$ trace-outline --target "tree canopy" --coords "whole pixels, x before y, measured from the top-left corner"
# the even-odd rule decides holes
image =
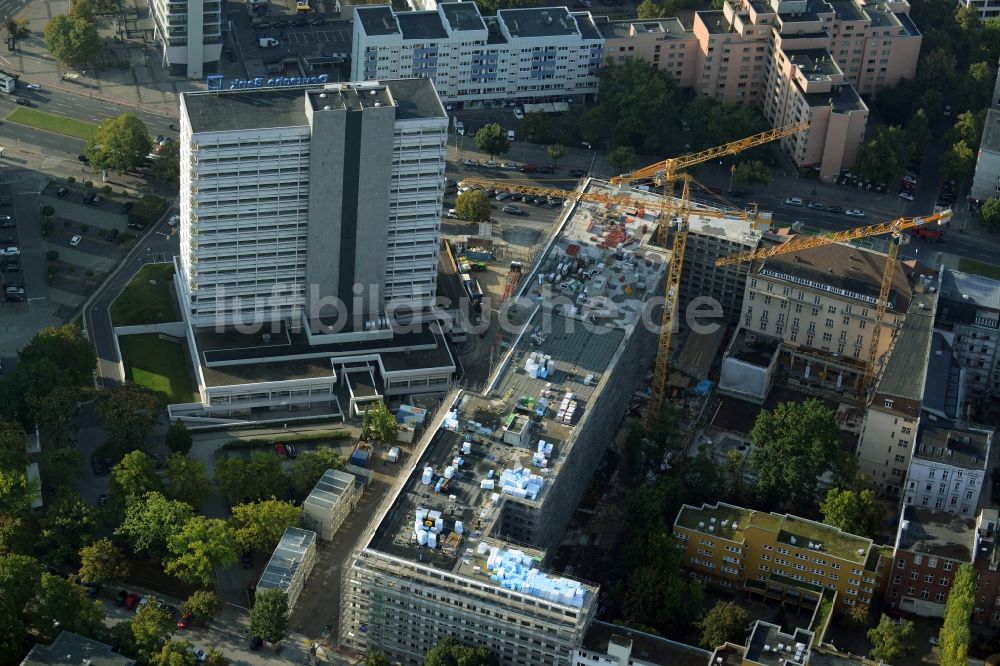
[[[236,542],[232,532],[224,520],[194,516],[186,521],[180,530],[175,532],[168,537],[167,546],[170,556],[165,562],[165,571],[187,582],[209,586],[213,584],[215,567],[226,568],[237,561]]]
[[[282,469],[280,460],[272,454],[256,453],[248,459],[235,457],[218,460],[215,465],[215,484],[231,503],[255,501],[284,495],[287,485],[287,479]]]
[[[491,211],[490,203],[486,194],[480,190],[469,190],[459,194],[456,199],[456,214],[460,219],[475,222],[481,222],[489,220]]]
[[[44,559],[55,565],[73,564],[77,559],[80,549],[92,540],[92,534],[98,525],[94,509],[73,489],[64,488],[50,504],[47,511],[40,521],[41,530],[39,544],[44,553]]]
[[[507,131],[498,124],[492,123],[484,126],[478,130],[475,136],[475,141],[477,149],[489,155],[491,159],[498,155],[502,155],[508,152],[510,148],[510,142],[507,136]]]
[[[846,532],[878,541],[881,535],[883,511],[876,499],[874,492],[867,490],[856,491],[831,488],[820,505],[820,509],[825,523],[838,527]]]
[[[249,632],[251,636],[273,643],[282,639],[287,631],[289,610],[287,594],[281,590],[270,588],[256,592],[254,605],[250,613],[250,623]]]
[[[125,517],[115,533],[127,537],[135,553],[153,556],[160,556],[166,553],[169,539],[183,527],[194,515],[192,507],[182,502],[169,500],[159,492],[147,492],[143,497],[137,498],[128,504]]]
[[[902,128],[896,125],[887,127],[883,126],[877,128],[872,138],[860,146],[853,171],[862,178],[878,183],[886,183],[891,186],[903,176],[909,160],[914,156],[913,145],[908,142]]]
[[[741,645],[745,642],[752,619],[748,611],[737,603],[731,602],[717,602],[698,624],[701,631],[701,646],[709,650],[713,650],[727,642]]]
[[[102,41],[93,22],[82,16],[71,16],[60,14],[51,19],[44,29],[45,47],[61,64],[73,67],[85,67],[96,62],[103,48]]]
[[[171,499],[180,501],[195,507],[200,507],[211,493],[212,487],[205,465],[199,461],[190,459],[179,453],[174,453],[167,457],[163,472],[163,483],[164,493]]]
[[[183,613],[191,613],[206,623],[212,620],[223,609],[223,603],[216,593],[209,590],[195,590],[181,605],[179,610]]]
[[[166,436],[166,443],[168,447],[172,452],[186,455],[190,452],[192,445],[192,436],[182,421],[178,419],[171,424]]]
[[[801,403],[787,402],[779,404],[773,412],[761,410],[750,434],[754,445],[750,459],[757,476],[755,491],[771,506],[786,505],[791,506],[811,504],[814,500],[818,477],[831,470],[840,456],[838,428],[832,411],[819,400],[811,399]]]
[[[1000,199],[987,199],[980,207],[978,214],[980,220],[985,227],[994,231],[1000,230]]]
[[[149,171],[156,178],[165,183],[178,186],[180,177],[180,142],[171,142],[164,147],[156,159],[152,160]]]
[[[970,564],[962,564],[956,573],[945,606],[944,621],[939,636],[941,666],[965,666],[971,637],[970,625],[975,603],[976,581],[976,573]]]
[[[95,167],[115,170],[121,172],[133,171],[144,163],[152,145],[152,140],[144,123],[132,113],[125,113],[101,122],[94,135],[86,144],[85,153]]]
[[[496,666],[497,660],[488,647],[484,645],[470,646],[460,643],[452,636],[447,636],[441,640],[425,654],[424,666]]]
[[[240,549],[244,551],[256,550],[266,552],[272,551],[277,545],[286,528],[297,525],[302,510],[290,502],[271,499],[258,502],[237,505],[233,507],[230,525],[234,533],[236,542]]]
[[[334,448],[321,446],[311,451],[302,452],[292,463],[288,472],[290,482],[301,497],[311,491],[322,476],[329,469],[340,470],[345,467],[345,460]]]
[[[897,624],[888,616],[883,614],[877,626],[867,632],[867,636],[873,647],[870,656],[886,663],[896,663],[898,659],[913,652],[913,643],[912,639],[914,627],[913,622],[906,620],[900,620]]]
[[[617,174],[623,174],[631,171],[635,168],[636,162],[636,157],[635,150],[629,146],[618,146],[611,151],[608,155],[608,161]]]
[[[156,423],[160,406],[159,401],[153,393],[144,388],[129,382],[116,387],[102,390],[98,395],[96,409],[101,422],[111,441],[127,450],[141,445]]]
[[[566,147],[558,143],[554,143],[546,147],[546,151],[548,155],[553,162],[553,166],[555,167],[559,160],[565,156],[566,152]]]
[[[395,442],[398,436],[399,427],[395,417],[383,402],[379,400],[366,410],[363,421],[362,434],[362,440],[379,443],[390,443]]]
[[[124,579],[128,573],[128,565],[121,552],[109,538],[101,538],[80,549],[81,564],[78,573],[80,580],[96,584],[103,584],[111,580]]]

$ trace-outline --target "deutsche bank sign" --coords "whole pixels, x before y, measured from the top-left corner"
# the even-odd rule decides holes
[[[327,83],[328,75],[324,74],[319,76],[307,77],[282,77],[267,79],[260,77],[252,79],[236,79],[231,81],[229,88],[231,90],[267,88],[295,86],[318,84],[323,84]]]

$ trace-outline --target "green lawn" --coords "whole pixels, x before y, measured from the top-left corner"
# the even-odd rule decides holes
[[[959,270],[963,272],[979,275],[997,280],[1000,280],[1000,266],[965,258],[959,259]]]
[[[155,392],[165,404],[194,402],[196,399],[193,385],[187,370],[189,363],[187,356],[186,345],[164,340],[155,334],[128,335],[119,337],[126,379]]]
[[[130,282],[111,306],[112,320],[115,326],[123,326],[177,321],[170,289],[174,268],[173,263],[145,265]]]
[[[22,107],[16,109],[5,118],[8,121],[84,140],[89,140],[97,130],[97,125],[67,117],[51,114],[33,109]]]

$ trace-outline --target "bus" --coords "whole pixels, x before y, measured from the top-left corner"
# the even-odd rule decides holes
[[[16,83],[16,79],[6,74],[0,73],[0,91],[7,93],[12,93],[15,91]]]
[[[478,282],[467,273],[463,273],[460,277],[464,287],[472,302],[477,303],[481,303],[483,295],[481,288]]]

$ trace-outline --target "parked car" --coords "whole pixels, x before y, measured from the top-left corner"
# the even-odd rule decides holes
[[[849,216],[862,218],[866,216],[866,212],[862,209],[854,208],[850,208],[845,211],[845,214]]]
[[[491,160],[488,161],[483,165],[488,168],[497,168],[499,167],[499,163],[495,161]]]
[[[120,589],[116,597],[115,604],[120,607],[123,606],[129,594],[126,589]]]
[[[514,117],[518,120],[524,120],[524,113],[522,107],[515,107],[513,111]]]
[[[100,508],[104,508],[107,504],[109,500],[108,495],[104,494],[101,494],[98,499],[98,503]]]
[[[104,197],[101,195],[95,195],[92,200],[91,204],[96,207],[101,207],[104,202]]]
[[[0,216],[0,228],[12,228],[16,226],[15,219],[9,215]]]
[[[90,192],[83,196],[82,203],[88,206],[94,199],[97,196],[96,193]]]
[[[729,190],[726,194],[731,198],[745,198],[746,194],[744,192],[737,190]]]
[[[106,232],[104,236],[106,240],[110,242],[114,242],[117,238],[120,233],[118,229],[113,229]]]
[[[85,165],[89,165],[90,163],[89,158],[86,157],[86,155],[81,154],[77,156],[77,159]]]
[[[789,197],[784,200],[784,204],[788,206],[801,207],[803,206],[803,202],[801,198],[797,197]]]
[[[901,190],[898,195],[899,198],[911,202],[915,200],[914,195],[910,192],[906,190]]]
[[[555,170],[553,166],[549,165],[543,165],[538,167],[538,173],[549,174],[553,174]]]
[[[569,172],[570,177],[579,178],[583,177],[587,175],[587,171],[582,169],[571,169]]]
[[[533,163],[525,163],[520,169],[521,172],[526,173],[534,173],[538,171],[538,166]]]
[[[123,603],[123,607],[127,610],[133,610],[139,604],[140,598],[138,594],[132,593],[128,594]]]
[[[285,444],[286,454],[289,459],[295,459],[297,456],[297,451],[296,447],[292,444]]]
[[[71,237],[69,241],[69,245],[73,247],[79,246],[82,240],[82,236],[78,234]]]
[[[191,650],[195,656],[197,662],[202,663],[206,661],[207,657],[206,653],[203,649],[192,646]]]
[[[171,215],[167,222],[168,226],[173,227],[178,225],[179,221],[179,215],[175,214]]]
[[[193,614],[189,612],[182,614],[176,624],[176,628],[183,629],[187,628],[193,619]]]
[[[131,222],[127,225],[129,229],[140,230],[144,230],[146,226],[144,223],[138,222]]]
[[[504,162],[500,165],[502,169],[511,170],[516,170],[519,168],[515,162]]]
[[[0,248],[0,256],[9,257],[20,256],[21,253],[19,248],[15,246],[12,246],[4,248]]]
[[[464,161],[464,165],[468,167],[478,167],[481,165],[480,164],[478,160],[468,159],[465,160]]]
[[[828,207],[827,211],[831,213],[843,214],[843,209],[842,207],[837,205],[833,205],[833,206]]]
[[[812,201],[808,203],[808,208],[815,210],[825,211],[827,209],[826,205],[821,202],[817,201]]]
[[[323,25],[327,23],[328,19],[324,17],[320,17],[322,18],[313,19],[311,23],[311,25],[315,26],[318,25]]]
[[[66,187],[60,187],[56,189],[56,193],[57,197],[61,198],[65,196],[68,191]]]
[[[87,584],[87,588],[86,593],[89,599],[96,599],[101,589],[101,585],[97,584]]]
[[[456,209],[452,208],[449,208],[446,214],[446,217],[453,219],[458,219],[458,215]]]
[[[40,90],[41,88],[40,84],[36,83],[30,83],[26,85],[26,88],[30,90]]]
[[[515,216],[520,216],[525,214],[521,208],[517,206],[508,204],[508,205],[503,206],[502,211]]]
[[[3,268],[3,272],[10,273],[21,272],[23,271],[23,267],[21,263],[15,259],[9,259]]]
[[[14,102],[18,105],[29,107],[33,106],[32,102],[25,98],[16,98]]]

